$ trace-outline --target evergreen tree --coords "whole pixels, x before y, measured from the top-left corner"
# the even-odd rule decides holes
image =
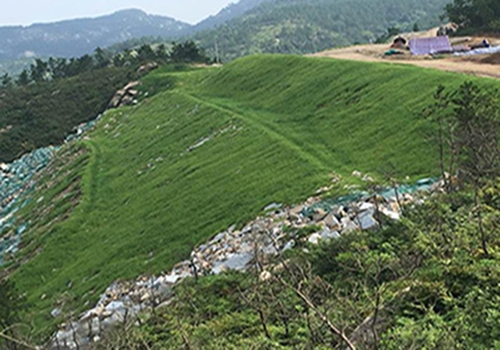
[[[156,50],[156,57],[160,60],[164,61],[168,59],[168,55],[166,46],[164,45],[166,44],[162,44],[158,46]]]
[[[76,65],[74,75],[78,75],[78,74],[92,70],[94,67],[94,62],[93,58],[89,55],[84,55],[76,60]]]
[[[103,68],[109,65],[110,63],[110,61],[107,54],[106,54],[104,50],[99,47],[95,49],[94,54],[95,64],[97,68]]]
[[[51,73],[52,78],[55,79],[59,79],[63,78],[67,76],[67,68],[68,64],[66,59],[60,58],[55,59],[51,58],[49,60],[49,69]]]
[[[30,71],[30,77],[32,81],[39,82],[46,80],[48,71],[48,63],[43,61],[42,59],[37,58],[34,64],[31,64]]]
[[[153,60],[157,58],[156,54],[153,50],[150,45],[146,44],[144,44],[138,49],[137,54],[137,61],[140,63],[144,63],[142,62]]]
[[[2,87],[7,88],[11,86],[12,84],[12,79],[8,73],[5,73],[2,77],[1,83]]]
[[[30,78],[29,74],[27,70],[23,70],[20,74],[17,80],[17,84],[21,86],[25,86],[29,84],[30,82]]]
[[[126,63],[127,62],[123,54],[118,54],[114,56],[112,60],[114,66],[117,67],[123,67]]]
[[[462,26],[466,30],[475,32],[479,31],[499,33],[500,31],[500,2],[497,0],[456,0],[445,6],[445,14],[449,20]]]
[[[172,43],[173,47],[170,56],[171,61],[177,63],[208,63],[210,60],[200,48],[192,41],[188,41],[184,43]]]

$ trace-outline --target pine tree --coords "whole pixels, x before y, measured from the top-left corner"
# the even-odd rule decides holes
[[[2,83],[2,87],[7,88],[11,86],[12,84],[12,79],[8,73],[6,73],[2,76],[1,85]]]
[[[30,78],[29,74],[27,70],[23,70],[19,76],[17,80],[17,84],[21,86],[25,86],[29,84],[30,82]]]
[[[104,50],[99,47],[95,49],[94,54],[94,58],[96,63],[96,67],[99,68],[104,68],[110,64],[110,61],[106,54]]]

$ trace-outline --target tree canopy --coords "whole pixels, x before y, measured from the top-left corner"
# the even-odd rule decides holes
[[[445,14],[449,20],[462,26],[465,31],[469,32],[500,33],[500,2],[496,0],[455,0],[445,7]]]
[[[52,57],[47,60],[37,59],[15,79],[6,74],[0,78],[0,129],[9,127],[9,132],[0,133],[0,162],[10,162],[25,153],[37,148],[60,143],[78,124],[91,120],[104,111],[115,92],[131,80],[135,79],[140,66],[150,62],[161,64],[173,63],[177,64],[206,63],[210,61],[203,52],[194,42],[174,43],[171,51],[164,44],[157,47],[144,44],[135,50],[128,50],[113,55],[109,51],[97,48],[94,54],[70,59]]]

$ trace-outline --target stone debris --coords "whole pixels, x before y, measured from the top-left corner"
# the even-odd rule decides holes
[[[203,137],[195,142],[194,144],[188,147],[185,151],[180,154],[182,156],[191,152],[192,152],[206,144],[208,142],[215,138],[232,131],[235,132],[242,130],[242,128],[235,125],[229,125],[229,126],[213,132],[210,135]],[[200,106],[196,105],[192,112],[194,114],[198,112],[199,107]]]
[[[149,62],[149,63],[142,65],[137,71],[138,73],[142,73],[146,74],[154,70],[159,68],[159,67],[158,63],[154,62]]]
[[[271,271],[276,271],[279,267],[271,265],[271,259],[282,252],[309,244],[317,245],[324,241],[335,239],[355,230],[376,230],[380,225],[380,217],[391,219],[400,219],[400,204],[411,204],[418,200],[420,192],[437,191],[443,183],[427,179],[412,187],[413,194],[406,193],[410,187],[402,189],[401,194],[397,191],[385,190],[379,195],[360,195],[341,197],[333,202],[326,202],[319,197],[311,197],[303,204],[292,207],[285,207],[281,204],[273,203],[264,208],[264,215],[249,223],[240,230],[233,226],[227,230],[216,235],[208,242],[197,247],[191,252],[190,259],[179,263],[168,273],[150,277],[141,276],[135,281],[117,281],[106,290],[95,307],[81,315],[78,321],[62,325],[59,331],[53,336],[51,349],[88,349],[92,343],[101,339],[103,332],[126,322],[135,322],[135,318],[140,312],[163,306],[168,307],[173,297],[173,287],[187,277],[197,277],[223,273],[230,270],[245,271],[257,265],[264,268],[259,278],[264,281],[273,277]],[[304,237],[299,234],[300,230],[309,227],[316,227],[317,231]]]
[[[15,213],[29,202],[23,197],[32,191],[35,186],[33,179],[34,175],[46,167],[59,147],[49,147],[39,149],[25,155],[9,164],[2,164],[0,168],[0,266],[2,265],[5,254],[9,254],[16,253],[20,242],[21,236],[27,229],[27,224],[21,224],[15,228]]]
[[[11,125],[7,125],[6,127],[2,128],[0,128],[0,134],[5,133],[7,133],[12,130],[13,126]]]
[[[27,154],[9,164],[1,163],[0,166],[0,266],[3,266],[5,254],[13,254],[17,252],[21,239],[21,235],[28,229],[28,223],[24,223],[16,224],[15,215],[19,210],[29,203],[30,199],[26,197],[32,192],[36,185],[35,179],[37,174],[48,166],[61,147],[50,146],[38,149]],[[75,128],[75,133],[68,136],[65,141],[67,143],[80,139],[87,132],[95,127],[96,123],[100,120],[101,116],[99,116],[94,120],[81,124]],[[37,200],[38,204],[43,201],[43,196]]]
[[[140,85],[141,82],[135,81],[129,83],[124,87],[116,92],[116,93],[109,103],[108,108],[109,109],[117,108],[133,104],[137,104],[137,97],[139,93],[135,88]]]
[[[80,139],[84,134],[93,129],[94,129],[97,123],[101,118],[102,120],[102,114],[98,115],[95,119],[88,122],[82,123],[79,125],[74,129],[74,133],[67,136],[65,140],[66,143],[72,142],[72,141]]]

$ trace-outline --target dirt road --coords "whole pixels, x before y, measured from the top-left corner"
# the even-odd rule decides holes
[[[373,62],[380,62],[396,64],[407,64],[421,67],[461,73],[493,78],[500,79],[500,65],[486,64],[478,62],[480,57],[475,56],[435,58],[425,57],[414,57],[407,54],[399,56],[384,57],[384,52],[389,49],[387,44],[379,45],[363,45],[331,50],[318,53],[310,56],[315,57],[327,57],[339,59]]]

